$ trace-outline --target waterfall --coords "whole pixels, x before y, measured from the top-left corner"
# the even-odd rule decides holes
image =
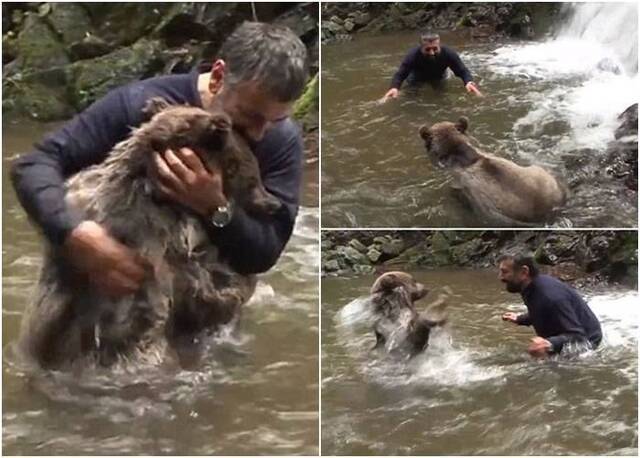
[[[564,119],[571,127],[571,133],[554,147],[557,152],[583,147],[604,148],[613,138],[614,129],[619,125],[618,115],[633,103],[638,102],[638,8],[636,3],[580,3],[567,5],[563,15],[566,19],[553,38],[546,41],[510,44],[496,49],[488,60],[489,67],[495,73],[521,82],[524,89],[533,84],[539,89],[535,93],[527,92],[521,95],[525,102],[531,104],[532,109],[515,123],[515,132],[529,130],[538,133],[543,125]]]
[[[570,9],[569,22],[559,29],[558,38],[575,38],[598,47],[602,47],[607,52],[611,53],[613,59],[621,64],[627,74],[638,73],[638,26],[637,3],[633,2],[627,3],[583,3],[571,4],[566,7]]]

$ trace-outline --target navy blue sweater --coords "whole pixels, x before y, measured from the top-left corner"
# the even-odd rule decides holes
[[[520,293],[529,312],[518,316],[517,323],[521,325],[533,326],[537,334],[551,342],[553,347],[552,352],[556,353],[562,350],[564,344],[570,342],[586,343],[588,340],[595,349],[602,339],[601,327],[597,318],[582,297],[568,285],[553,277],[541,274],[536,276],[533,281]]]
[[[13,163],[11,176],[18,198],[28,214],[43,230],[46,237],[54,244],[62,244],[67,236],[80,222],[65,205],[64,179],[89,166],[102,162],[114,145],[127,137],[133,128],[143,123],[142,109],[149,98],[159,96],[174,104],[185,104],[201,107],[202,103],[197,88],[198,70],[188,74],[163,76],[133,83],[113,90],[35,146],[35,151],[20,157]],[[250,145],[259,163],[262,179],[267,190],[284,202],[283,209],[274,216],[257,219],[236,207],[232,220],[225,228],[216,228],[205,222],[211,233],[212,241],[219,246],[222,256],[239,272],[244,274],[264,272],[274,265],[291,235],[298,210],[302,170],[303,147],[300,129],[291,119],[285,119],[275,124],[260,142]]]
[[[450,68],[457,77],[461,78],[465,85],[472,80],[471,74],[467,68],[462,62],[459,56],[455,51],[448,47],[442,46],[439,54],[432,58],[426,57],[421,51],[421,46],[416,46],[410,50],[403,60],[392,79],[391,87],[399,89],[407,77],[411,74],[416,82],[437,81],[444,79],[446,69]]]

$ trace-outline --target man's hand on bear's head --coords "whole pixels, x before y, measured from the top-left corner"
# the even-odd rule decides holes
[[[206,217],[212,214],[215,209],[228,203],[223,191],[223,177],[220,169],[208,170],[194,151],[188,148],[181,148],[175,151],[168,149],[162,154],[155,152],[151,174],[155,179],[158,189],[170,199],[194,211],[200,215]]]

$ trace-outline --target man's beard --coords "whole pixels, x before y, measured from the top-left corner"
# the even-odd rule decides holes
[[[517,293],[521,292],[522,289],[521,284],[507,281],[505,284],[506,290],[511,293]]]

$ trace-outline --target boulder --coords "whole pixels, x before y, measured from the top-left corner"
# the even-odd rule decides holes
[[[139,80],[154,74],[162,64],[160,57],[161,42],[144,39],[129,47],[122,48],[105,56],[76,62],[72,65],[73,83],[73,104],[78,111],[82,110],[94,101],[104,95],[110,90],[133,81]]]

